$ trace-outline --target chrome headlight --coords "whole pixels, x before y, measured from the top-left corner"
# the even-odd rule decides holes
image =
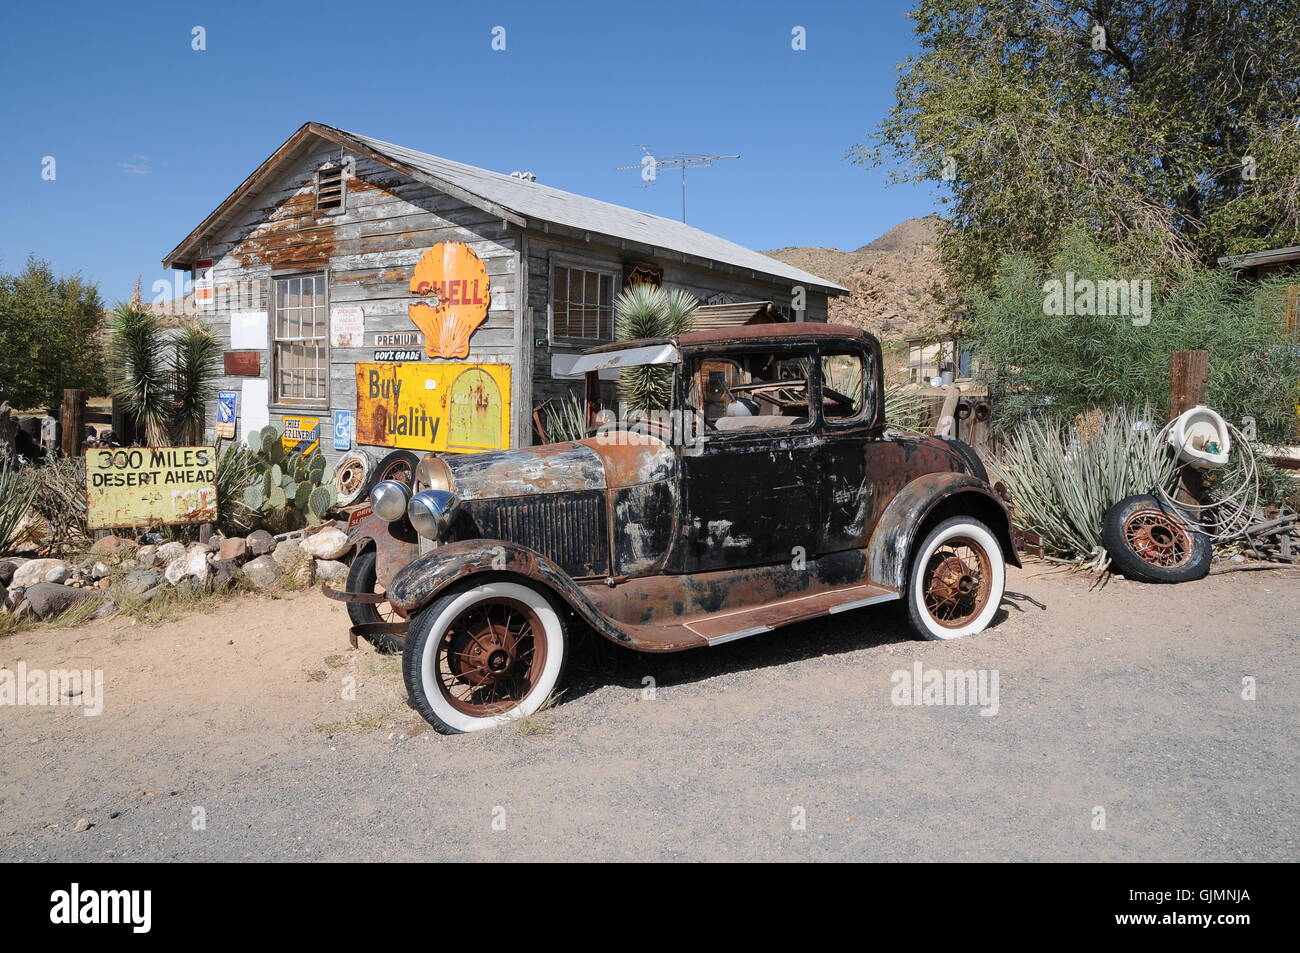
[[[424,490],[411,497],[407,510],[411,523],[419,534],[427,538],[436,540],[445,538],[449,533],[460,502],[454,494],[441,490]]]
[[[415,485],[421,488],[451,492],[453,488],[450,468],[442,458],[429,452],[423,456],[417,466],[415,473]]]
[[[380,518],[390,522],[400,519],[405,515],[411,492],[409,487],[397,481],[386,480],[378,483],[373,487],[370,497],[372,509]]]

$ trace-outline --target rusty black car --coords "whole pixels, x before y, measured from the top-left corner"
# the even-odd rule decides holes
[[[326,593],[349,602],[354,634],[401,653],[410,703],[437,729],[449,733],[473,731],[536,712],[558,686],[578,624],[632,651],[680,652],[762,635],[796,622],[902,599],[914,631],[926,639],[950,639],[984,631],[1000,607],[1008,564],[1018,565],[1007,510],[973,449],[961,442],[896,429],[886,424],[880,345],[870,334],[843,326],[784,322],[606,345],[585,351],[574,370],[585,373],[590,429],[585,439],[479,454],[422,456],[410,486],[390,479],[373,487],[369,514],[350,529],[354,555],[346,593]],[[664,411],[615,412],[611,378],[630,373],[659,374],[672,402]]]

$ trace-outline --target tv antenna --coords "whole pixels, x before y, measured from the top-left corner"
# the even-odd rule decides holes
[[[643,158],[638,164],[616,167],[617,170],[640,169],[644,183],[644,187],[648,188],[656,179],[658,171],[662,169],[677,169],[680,174],[681,207],[682,205],[681,220],[686,223],[686,169],[711,166],[717,161],[731,159],[739,159],[741,155],[719,155],[685,154],[660,159],[643,143],[638,146],[643,151]]]

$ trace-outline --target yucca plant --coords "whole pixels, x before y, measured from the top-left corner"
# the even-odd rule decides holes
[[[636,284],[624,289],[615,302],[617,338],[622,341],[672,337],[690,330],[699,301],[690,293],[680,289],[669,291],[649,284]],[[624,369],[619,382],[619,395],[627,408],[633,410],[666,410],[671,402],[672,368],[664,365],[644,365]]]
[[[1123,407],[1103,413],[1097,410],[1080,416],[1071,424],[1043,418],[1028,419],[1007,433],[996,456],[988,461],[993,479],[1002,481],[1012,493],[1015,525],[1040,536],[1046,556],[1074,563],[1100,557],[1104,513],[1121,498],[1151,491],[1155,485],[1171,490],[1177,471],[1175,457],[1163,446],[1155,451],[1156,473],[1150,465],[1154,440],[1160,427],[1150,409],[1135,411]]]
[[[147,311],[120,304],[114,309],[110,322],[109,379],[112,395],[124,403],[128,417],[143,431],[146,443],[152,446],[165,446],[168,442],[168,427],[171,410],[171,397],[163,355],[164,343],[156,316]]]
[[[14,466],[0,465],[0,555],[11,552],[16,543],[21,529],[30,512],[36,491],[36,484]]]
[[[196,443],[201,439],[206,405],[214,395],[220,346],[210,330],[197,323],[184,328],[171,341],[167,340],[154,314],[141,308],[120,304],[114,310],[110,325],[109,371],[112,394],[125,403],[128,416],[143,430],[146,443],[151,446],[182,445]]]
[[[207,403],[215,397],[215,385],[218,374],[219,342],[207,328],[195,323],[184,328],[172,344],[172,397],[174,402],[171,417],[171,433],[179,445],[197,444],[202,438]]]

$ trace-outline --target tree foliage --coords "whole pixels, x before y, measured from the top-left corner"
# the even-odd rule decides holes
[[[100,343],[103,309],[97,286],[78,275],[55,276],[48,262],[31,257],[21,273],[11,274],[0,273],[0,395],[18,409],[40,409],[57,404],[64,388],[78,388],[93,396],[104,393],[104,373]]]
[[[1153,282],[1151,323],[1129,315],[1045,313],[1046,281],[1096,282],[1117,276],[1118,256],[1082,233],[1073,232],[1045,272],[1029,256],[1004,256],[988,289],[973,293],[969,331],[980,373],[999,396],[997,420],[1005,428],[1045,412],[1068,420],[1089,410],[1150,405],[1162,412],[1168,401],[1168,352],[1203,348],[1209,352],[1208,403],[1241,428],[1246,417],[1254,418],[1260,438],[1285,443],[1294,440],[1296,383],[1300,376],[1300,353],[1286,333],[1284,278],[1248,284],[1224,270],[1190,266],[1172,280]]]
[[[1168,272],[1191,263],[1209,264],[1222,255],[1300,244],[1300,0],[1158,0],[1147,2],[1020,0],[921,0],[913,14],[922,52],[903,63],[894,109],[853,156],[862,163],[893,165],[895,181],[936,180],[948,184],[951,228],[945,240],[946,261],[963,285],[987,279],[1000,253],[1020,251],[1046,263],[1067,229],[1078,224],[1099,236],[1131,265]]]

